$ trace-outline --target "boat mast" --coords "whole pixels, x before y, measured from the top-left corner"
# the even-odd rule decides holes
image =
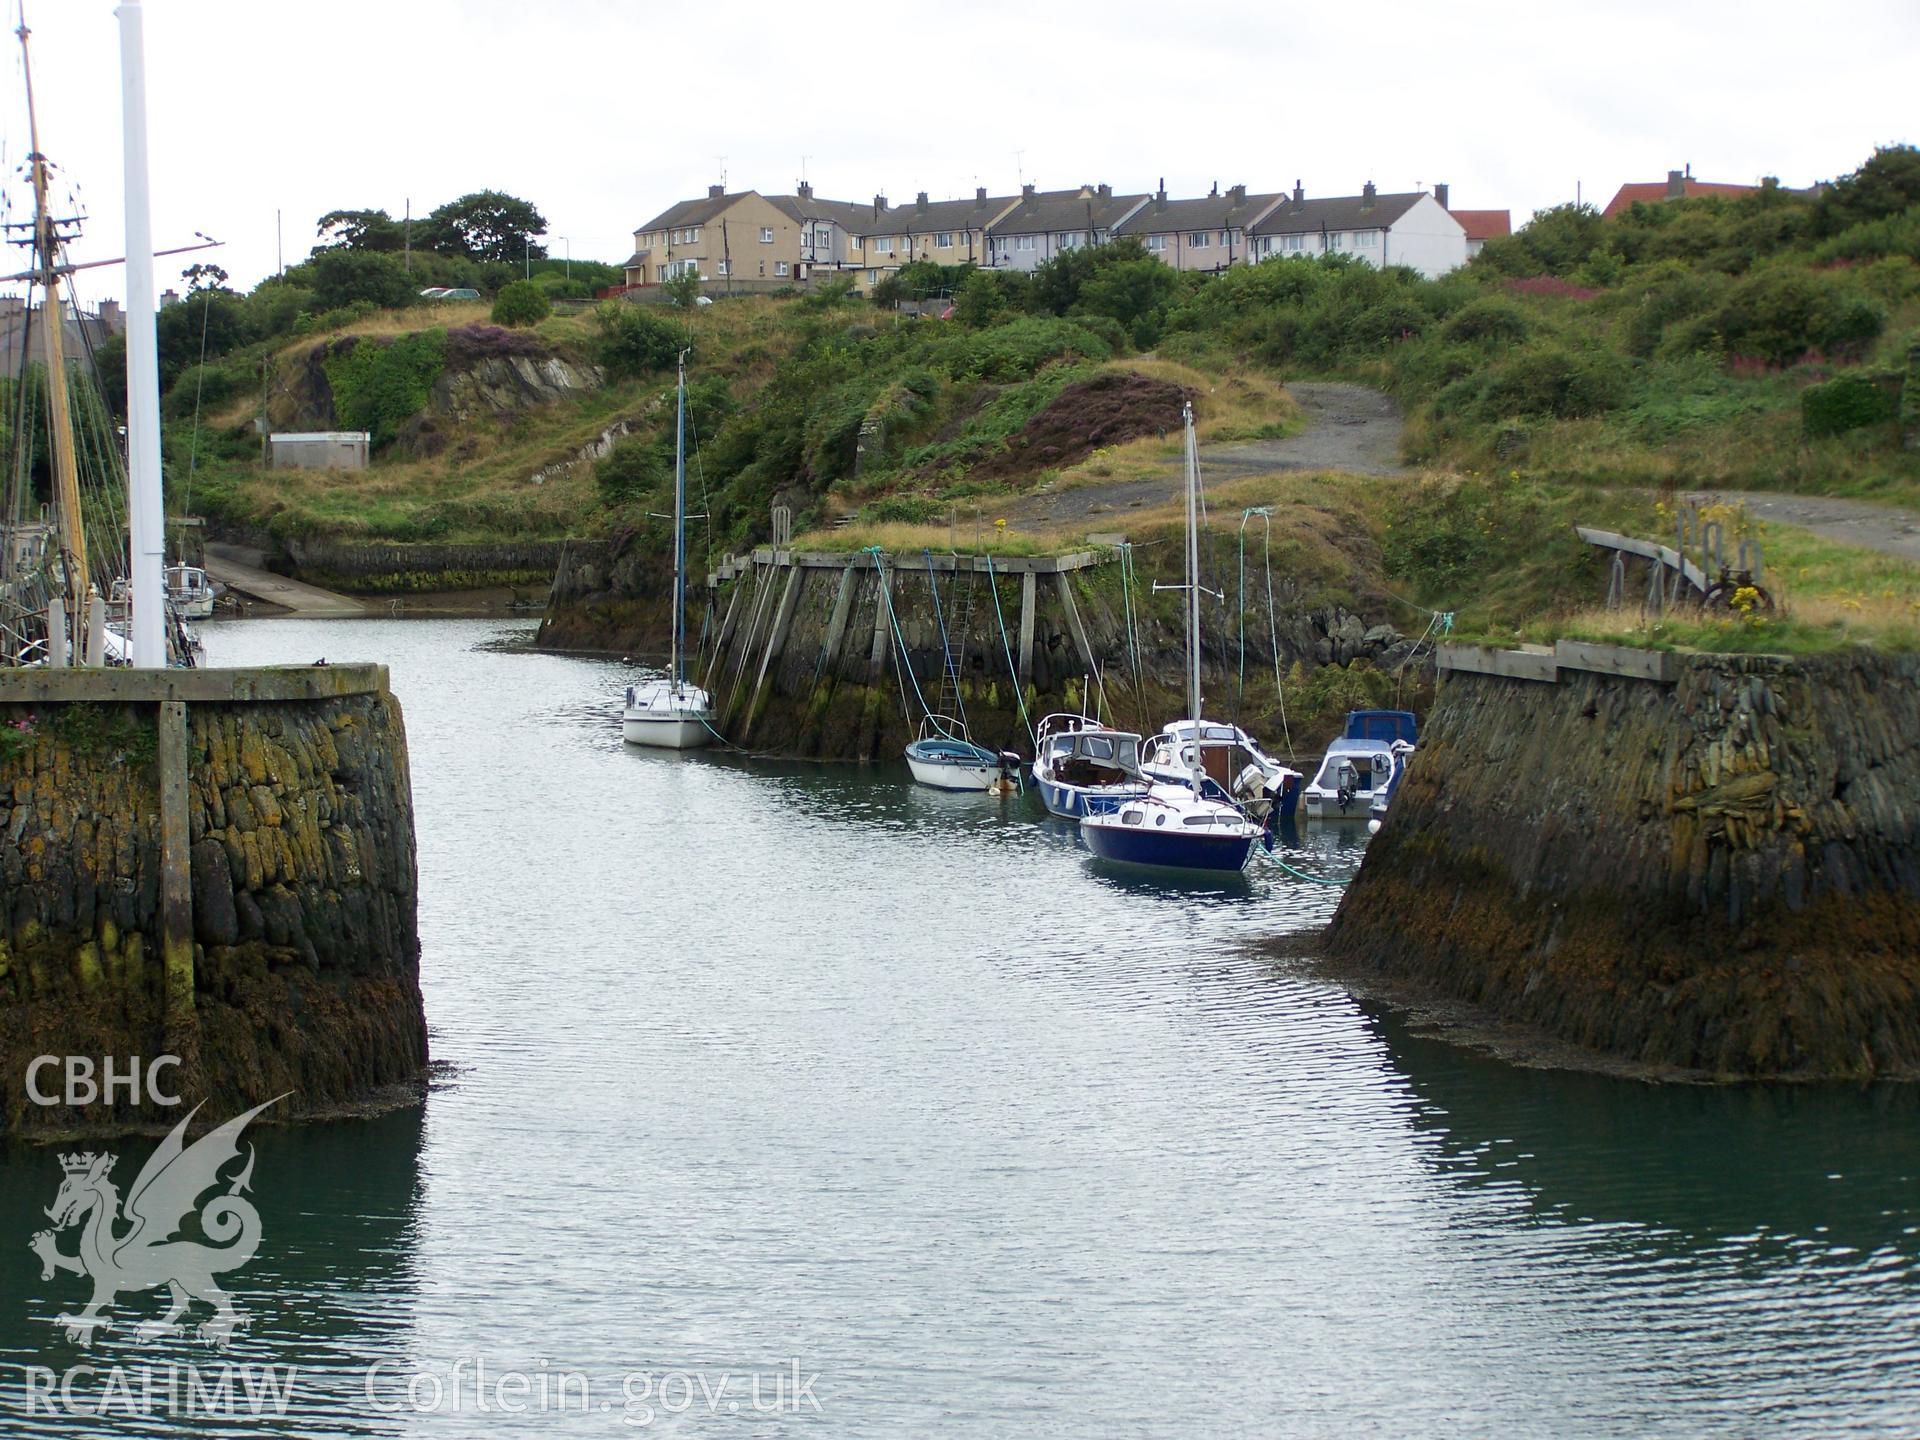
[[[682,683],[685,568],[684,508],[685,500],[685,417],[686,405],[685,366],[687,351],[682,349],[678,357],[675,482],[675,530],[672,629],[672,685],[677,694]]]
[[[130,533],[130,637],[134,667],[163,669],[168,663],[165,618],[165,533],[162,488],[154,265],[149,194],[144,64],[143,13],[139,0],[123,0],[116,13],[121,23],[126,227],[127,304],[128,506]]]
[[[1188,646],[1190,719],[1194,728],[1193,749],[1195,792],[1201,794],[1200,725],[1201,716],[1200,591],[1197,500],[1198,484],[1197,444],[1191,405],[1189,401],[1183,408],[1186,454],[1187,559]]]
[[[43,324],[52,466],[60,545],[75,664],[85,655],[84,634],[90,585],[68,393],[58,259],[60,235],[48,208],[49,173],[46,158],[40,148],[34,104],[28,43],[30,32],[23,19],[16,33],[20,41],[28,112],[31,178],[35,199],[34,235],[43,292]],[[48,635],[49,652],[55,652],[67,637]]]

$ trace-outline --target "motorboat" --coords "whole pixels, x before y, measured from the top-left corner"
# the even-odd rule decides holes
[[[685,493],[686,353],[683,349],[678,359],[673,570],[670,666],[668,676],[626,689],[621,733],[626,743],[662,748],[689,749],[706,746],[715,735],[712,701],[708,692],[688,680],[685,673],[686,600]]]
[[[972,742],[963,723],[946,716],[930,715],[923,721],[917,738],[906,747],[905,755],[915,781],[942,790],[985,792],[997,788],[1018,770],[1019,758],[1009,752],[999,752]]]
[[[1304,790],[1304,810],[1311,819],[1380,819],[1417,743],[1417,722],[1412,712],[1392,710],[1357,710],[1349,712],[1343,734],[1331,743],[1314,778]]]
[[[1187,784],[1197,765],[1209,782],[1203,792],[1238,804],[1260,819],[1271,814],[1283,819],[1293,817],[1300,799],[1303,774],[1269,757],[1254,739],[1238,726],[1203,719],[1176,721],[1164,727],[1147,745],[1141,768],[1150,779],[1167,783]]]
[[[1108,810],[1128,799],[1145,797],[1150,783],[1140,768],[1141,736],[1111,728],[1088,716],[1063,712],[1045,716],[1038,727],[1032,773],[1043,804],[1052,815],[1072,819]]]
[[[210,618],[214,612],[216,598],[225,589],[211,578],[201,567],[181,563],[166,568],[164,572],[169,606],[173,613],[187,620]]]

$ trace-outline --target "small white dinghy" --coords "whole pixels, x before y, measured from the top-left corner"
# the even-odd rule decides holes
[[[971,741],[963,724],[947,716],[931,715],[922,723],[917,739],[906,747],[905,756],[916,782],[944,790],[984,792],[995,789],[1019,764],[1019,756],[1005,755]]]

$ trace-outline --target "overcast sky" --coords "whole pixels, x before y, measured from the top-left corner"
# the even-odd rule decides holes
[[[1583,196],[1602,205],[1621,182],[1655,180],[1690,162],[1698,179],[1802,185],[1851,170],[1878,144],[1920,140],[1920,3],[1864,0],[1829,15],[1802,3],[1615,0],[1581,7],[1487,1],[1350,4],[1020,3],[670,6],[625,0],[146,0],[156,245],[186,244],[199,229],[228,242],[214,257],[244,289],[276,268],[276,211],[289,265],[311,249],[316,216],[333,208],[427,209],[473,189],[500,188],[533,201],[550,222],[553,254],[621,262],[641,221],[724,176],[729,188],[789,192],[804,168],[819,195],[850,200],[1012,192],[1023,178],[1049,189],[1105,180],[1120,190],[1204,194],[1213,183],[1350,195],[1371,178],[1384,192],[1449,183],[1456,208],[1511,208],[1517,226],[1535,209]],[[118,23],[111,0],[27,0],[43,145],[92,216],[79,259],[122,253]],[[17,44],[10,41],[2,135],[12,220],[26,213],[26,121]],[[124,291],[111,268],[83,279],[86,302]],[[162,288],[197,256],[159,262]]]

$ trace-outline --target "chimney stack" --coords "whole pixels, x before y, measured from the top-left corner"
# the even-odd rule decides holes
[[[1109,201],[1112,197],[1112,186],[1108,183],[1100,183],[1097,188],[1097,194],[1100,199]]]
[[[810,201],[813,197],[813,191],[810,183],[803,181],[797,185],[797,194],[800,199]]]
[[[1447,183],[1436,182],[1433,191],[1433,196],[1443,209],[1449,209],[1449,187]]]
[[[1212,186],[1208,198],[1218,198],[1219,194],[1219,188],[1217,179],[1212,182]]]
[[[1245,183],[1233,185],[1229,191],[1229,196],[1235,205],[1242,205],[1246,202],[1247,190]]]
[[[117,334],[124,330],[126,324],[118,300],[106,299],[100,302],[98,309],[98,318],[109,333]]]
[[[1296,183],[1291,196],[1296,207],[1304,202],[1304,192],[1302,184],[1300,180],[1296,178]]]
[[[976,187],[976,205],[984,205],[987,200],[987,192],[984,186]]]
[[[917,192],[916,203],[916,211],[924,212],[928,207],[928,192]]]
[[[883,193],[877,193],[874,197],[873,205],[876,218],[888,209],[888,203]]]
[[[725,193],[723,184],[711,184],[708,188],[708,198],[711,200],[718,200],[723,198]]]
[[[1671,170],[1668,172],[1666,196],[1670,199],[1676,199],[1685,197],[1685,176],[1682,170]]]
[[[1034,184],[1027,183],[1022,185],[1022,198],[1023,202],[1028,202],[1032,201],[1035,195],[1036,188]]]
[[[1369,181],[1364,184],[1362,194],[1362,209],[1370,209],[1375,202],[1377,193],[1374,182]]]

